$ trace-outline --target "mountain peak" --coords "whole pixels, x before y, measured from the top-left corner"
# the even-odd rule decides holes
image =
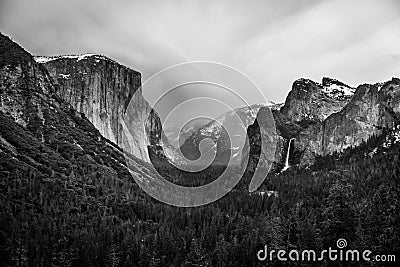
[[[346,84],[336,79],[335,79],[328,77],[323,77],[322,80],[322,86],[329,86],[334,85],[348,87],[350,88],[351,87]]]
[[[20,62],[28,62],[32,60],[32,57],[25,49],[15,42],[9,37],[5,35],[0,32],[0,56],[1,58],[0,63],[0,67],[2,67],[6,65],[17,65],[22,63]]]
[[[299,82],[308,83],[312,82],[310,83],[316,83],[314,81],[308,78],[300,78],[296,79],[294,83]]]
[[[292,89],[286,99],[285,104],[281,109],[282,114],[296,121],[307,120],[311,120],[320,121],[325,119],[331,114],[336,112],[342,109],[352,97],[354,95],[355,89],[337,80],[325,77],[324,77],[322,83],[315,82],[309,79],[301,78],[296,80],[293,84]]]
[[[324,93],[329,97],[333,99],[341,100],[350,98],[354,95],[355,91],[355,88],[351,87],[344,83],[338,80],[326,77],[323,77],[322,82],[322,88]]]

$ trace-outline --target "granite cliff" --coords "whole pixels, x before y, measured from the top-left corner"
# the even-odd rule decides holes
[[[58,95],[56,85],[45,67],[34,60],[33,56],[9,38],[0,33],[0,118],[2,125],[0,133],[0,147],[1,161],[0,168],[12,176],[16,172],[25,177],[26,171],[39,179],[50,179],[54,183],[62,182],[66,187],[81,189],[88,185],[99,186],[98,182],[104,179],[126,183],[128,187],[136,186],[132,183],[132,172],[141,177],[151,177],[151,169],[147,167],[146,163],[132,156],[132,170],[131,175],[126,165],[125,158],[120,148],[108,139],[103,137],[83,113],[76,111],[73,106]]]
[[[91,122],[103,137],[120,147],[128,148],[127,152],[150,163],[149,150],[162,155],[176,163],[185,164],[172,146],[167,143],[158,115],[149,105],[141,94],[141,74],[104,56],[92,54],[76,56],[33,57],[25,51],[16,49],[13,55],[4,58],[2,65],[3,90],[1,102],[3,112],[12,116],[17,123],[29,128],[33,124],[43,123],[43,111],[40,104],[42,100],[52,104],[57,98],[58,102],[68,105]],[[358,145],[373,135],[379,135],[383,128],[395,127],[399,119],[400,106],[399,79],[395,78],[385,83],[360,85],[356,89],[340,81],[324,77],[320,83],[307,79],[299,79],[294,82],[283,106],[272,104],[267,106],[272,109],[276,124],[276,134],[277,146],[275,160],[277,169],[281,168],[287,153],[289,139],[294,139],[290,154],[290,162],[303,165],[312,164],[316,156],[340,152],[349,147]],[[231,154],[237,159],[237,163],[241,165],[242,151],[237,151],[235,140],[228,140],[226,132],[221,125],[229,125],[234,115],[239,115],[248,134],[257,133],[255,122],[256,114],[250,114],[246,108],[239,108],[198,129],[187,138],[181,148],[184,155],[191,159],[196,159],[199,155],[199,143],[205,138],[210,138],[216,143],[217,151],[216,163],[224,164]],[[122,122],[125,114],[129,124],[134,128],[132,140],[123,139]],[[23,87],[29,87],[32,91],[41,89],[40,98],[34,95],[29,96],[29,100],[14,95],[25,95]],[[8,58],[23,63],[12,67],[7,62]],[[43,133],[39,126],[34,129],[37,135],[44,139]],[[249,136],[249,140],[253,140],[252,144],[257,147],[259,138]],[[262,105],[258,105],[253,107],[257,111]],[[36,84],[29,84],[33,78]],[[252,125],[251,130],[246,129]]]
[[[284,160],[288,153],[290,165],[297,164],[304,166],[308,166],[314,163],[316,157],[331,154],[335,152],[340,152],[349,147],[356,147],[374,135],[380,135],[384,129],[393,129],[399,126],[400,118],[400,79],[395,78],[384,83],[368,84],[360,85],[355,89],[337,80],[329,78],[323,78],[322,83],[315,82],[307,79],[300,79],[295,81],[286,99],[284,106],[279,110],[272,111],[275,119],[277,144],[276,150],[274,170],[279,170],[283,168]],[[248,134],[250,142],[253,146],[250,150],[251,158],[249,168],[255,168],[258,158],[260,143],[260,131],[256,123],[249,127]],[[288,147],[291,138],[293,143],[289,151]]]
[[[307,133],[306,130],[313,129],[311,126],[316,125],[326,120],[329,116],[342,110],[351,100],[355,92],[355,88],[335,79],[324,77],[320,83],[307,79],[299,79],[295,81],[283,105],[273,103],[265,106],[272,109],[275,120],[276,128],[276,142],[275,164],[274,169],[278,170],[283,167],[283,162],[287,152],[288,143],[291,138],[297,138],[301,135],[306,140]],[[206,138],[210,138],[219,144],[222,151],[217,151],[217,155],[219,154],[220,158],[230,152],[240,160],[242,155],[249,152],[234,151],[235,144],[229,145],[222,129],[221,125],[228,124],[233,112],[224,114],[214,122],[209,123],[190,136],[181,148],[184,153],[195,158],[199,156],[198,147],[202,139]],[[258,126],[253,124],[257,114],[246,113],[245,108],[240,108],[235,111],[244,123],[250,140],[253,145],[258,146],[260,141]],[[298,162],[301,154],[305,152],[306,146],[302,147],[298,145],[292,149]],[[258,105],[253,108],[257,112],[262,105]],[[258,150],[252,149],[249,154]]]
[[[385,83],[380,87],[376,85],[366,84],[359,86],[351,100],[338,112],[333,113],[324,120],[300,132],[295,143],[296,149],[303,152],[301,160],[301,164],[311,164],[316,155],[324,155],[342,151],[346,148],[359,145],[373,135],[380,135],[384,128],[391,129],[397,125],[399,121],[400,111],[400,79],[394,78]]]
[[[143,97],[141,93],[141,77],[140,73],[124,66],[104,56],[91,54],[76,56],[36,57],[36,61],[44,66],[53,79],[55,86],[56,94],[72,105],[72,107],[86,116],[100,132],[103,136],[121,147],[129,148],[129,153],[145,161],[149,161],[149,158],[147,149],[148,145],[154,145],[160,143],[161,131],[161,123],[156,112],[152,111],[150,106]],[[135,126],[135,131],[132,131],[133,137],[129,145],[124,143],[122,125],[125,113],[132,98],[134,98],[131,104],[128,115],[129,125]],[[150,117],[146,116],[150,113]]]
[[[327,118],[330,114],[340,111],[351,99],[355,90],[351,87],[337,80],[325,77],[324,77],[321,84],[308,79],[299,79],[294,82],[292,88],[287,97],[284,105],[281,109],[281,114],[296,122],[303,121],[322,121]]]

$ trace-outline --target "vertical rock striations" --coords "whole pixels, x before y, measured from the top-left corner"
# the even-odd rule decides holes
[[[56,93],[62,98],[73,106],[77,111],[85,114],[85,115],[101,133],[106,138],[122,147],[130,147],[129,153],[146,161],[149,161],[147,147],[151,144],[157,144],[160,142],[161,130],[161,123],[156,112],[152,111],[150,106],[143,97],[141,93],[141,77],[140,73],[124,66],[106,57],[98,55],[88,54],[79,56],[36,57],[36,61],[44,65],[53,79],[56,86]],[[134,126],[132,140],[123,140],[122,119],[133,96],[134,98],[129,109],[128,119],[130,120],[129,125]],[[151,114],[149,118],[146,114]]]

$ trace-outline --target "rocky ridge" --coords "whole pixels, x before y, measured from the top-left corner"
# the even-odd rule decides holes
[[[290,163],[305,166],[313,164],[315,157],[340,152],[349,147],[359,145],[373,135],[380,135],[383,129],[395,127],[399,122],[400,101],[399,86],[399,79],[395,78],[384,83],[366,84],[354,88],[338,80],[324,77],[320,83],[307,79],[299,79],[294,82],[283,106],[272,106],[272,111],[275,119],[276,131],[276,149],[274,170],[283,169],[283,160],[289,152],[290,156]],[[203,138],[210,138],[220,145],[222,155],[231,149],[231,153],[238,153],[232,149],[236,146],[228,147],[227,138],[224,134],[223,128],[218,120],[204,126],[191,136],[181,148],[186,153],[195,157],[199,155],[196,149]],[[247,124],[247,134],[252,146],[260,146],[260,133],[257,124],[253,124],[255,116],[245,115],[244,109],[238,109],[238,114]],[[250,151],[250,157],[256,157],[260,150],[253,147]],[[288,142],[293,138],[293,145],[288,153]],[[222,115],[220,120],[224,122],[229,113]],[[252,158],[250,168],[257,166]]]
[[[337,80],[325,77],[324,77],[321,84],[308,79],[299,79],[294,82],[292,88],[287,97],[284,105],[280,111],[285,116],[296,122],[303,121],[321,121],[326,119],[330,115],[341,110],[351,99],[354,94],[355,89]]]
[[[58,95],[56,86],[46,68],[34,60],[33,56],[6,36],[0,34],[0,117],[3,126],[0,133],[0,152],[6,172],[23,172],[28,171],[40,177],[50,177],[55,181],[66,179],[73,186],[81,182],[91,184],[94,180],[105,179],[120,179],[132,185],[132,177],[126,165],[124,156],[120,148],[108,139],[103,137],[83,113],[77,112],[71,104],[67,102]],[[139,177],[151,177],[151,169],[142,161],[130,155],[132,162],[132,171]],[[83,180],[76,181],[78,178]],[[10,168],[10,164],[14,166]]]
[[[292,89],[287,98],[284,106],[279,111],[273,112],[277,129],[277,143],[276,164],[278,168],[282,166],[282,158],[289,152],[291,164],[299,164],[304,167],[313,164],[316,157],[344,151],[347,147],[356,147],[374,135],[380,135],[384,129],[391,129],[399,125],[400,111],[400,79],[396,78],[383,83],[369,84],[360,85],[355,89],[337,80],[324,77],[321,84],[307,79],[300,79],[294,82]],[[287,148],[290,138],[294,138],[292,149],[288,152]],[[250,139],[258,140],[259,138],[250,136]],[[253,128],[252,133],[258,133]],[[259,146],[257,140],[254,146]]]
[[[302,164],[309,164],[313,162],[313,158],[317,155],[326,155],[335,152],[340,152],[349,147],[354,146],[358,146],[361,142],[365,141],[373,135],[380,135],[383,128],[393,128],[398,124],[400,112],[400,79],[394,78],[383,84],[380,88],[375,85],[365,84],[359,86],[351,100],[339,112],[333,113],[324,120],[300,132],[295,143],[298,150],[303,151],[303,155],[301,161]]]
[[[130,148],[128,152],[133,155],[141,159],[149,162],[147,147],[150,143],[157,144],[160,138],[149,139],[147,133],[152,133],[152,136],[161,136],[161,126],[156,112],[151,112],[151,108],[141,95],[141,77],[140,73],[124,66],[104,56],[92,54],[76,56],[35,57],[36,62],[42,64],[48,71],[54,82],[56,90],[56,94],[69,103],[79,112],[84,114],[100,132],[103,136],[121,147]],[[135,131],[133,131],[134,141],[129,145],[123,143],[122,133],[123,135],[122,123],[125,113],[132,98],[134,98],[133,106],[130,110],[129,118],[135,127]],[[151,114],[149,119],[146,114]]]
[[[148,148],[158,154],[166,155],[169,160],[185,164],[172,146],[165,142],[164,134],[159,117],[149,106],[141,94],[140,73],[124,66],[104,56],[94,54],[47,57],[35,57],[35,61],[27,52],[14,52],[12,58],[33,68],[27,74],[32,73],[37,85],[27,85],[31,88],[40,88],[45,94],[44,99],[49,102],[55,101],[47,98],[49,94],[63,100],[92,123],[99,130],[100,134],[120,147],[129,147],[129,153],[149,163]],[[395,78],[385,83],[367,84],[354,88],[338,80],[324,77],[320,83],[307,79],[299,79],[294,82],[291,90],[283,106],[278,104],[256,105],[251,108],[258,111],[260,107],[266,106],[272,109],[276,123],[277,133],[277,147],[275,159],[277,166],[281,165],[287,152],[288,140],[295,138],[290,158],[291,163],[306,165],[312,164],[316,156],[339,152],[350,146],[356,146],[373,135],[379,135],[383,128],[395,127],[398,122],[400,109],[399,79]],[[252,114],[245,107],[225,114],[197,130],[188,137],[181,148],[184,155],[194,159],[199,156],[198,146],[203,138],[209,138],[216,142],[217,152],[217,163],[224,163],[231,153],[239,165],[243,152],[236,149],[238,147],[234,139],[229,141],[222,125],[228,125],[235,113],[245,122],[242,130],[246,131],[254,122],[257,114]],[[26,101],[12,96],[13,92],[2,95],[2,111],[13,116],[16,122],[26,127],[43,120],[42,112],[35,99],[26,107]],[[3,64],[4,82],[14,85],[21,83],[17,77],[26,75],[26,71],[19,65],[10,72],[6,57]],[[122,135],[122,121],[128,110],[129,124],[135,128],[133,139],[127,144]],[[128,109],[128,104],[135,105]],[[42,134],[38,127],[37,134]],[[253,145],[258,145],[256,140]]]

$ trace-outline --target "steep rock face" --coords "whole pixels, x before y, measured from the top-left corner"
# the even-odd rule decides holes
[[[390,81],[385,83],[380,89],[375,85],[369,85],[367,84],[359,86],[350,102],[340,111],[332,114],[327,119],[304,130],[299,135],[295,143],[297,149],[304,152],[300,163],[307,165],[313,162],[315,155],[324,155],[342,151],[346,148],[352,146],[358,146],[361,142],[366,140],[373,135],[380,135],[383,128],[392,128],[395,124],[399,117],[400,106],[399,102],[400,98],[400,80],[395,78]]]
[[[354,89],[340,81],[324,77],[321,84],[308,79],[302,79],[296,80],[293,84],[292,89],[287,97],[284,105],[281,109],[282,114],[293,121],[299,122],[300,121],[321,121],[327,118],[331,114],[340,111],[350,100],[354,93]]]
[[[60,103],[53,97],[51,97],[55,90],[51,83],[51,78],[47,75],[46,70],[35,62],[32,56],[18,45],[5,36],[0,33],[0,51],[2,51],[0,65],[0,111],[11,117],[20,125],[33,131],[36,136],[42,138],[43,134],[43,128],[38,126],[45,124],[43,105],[53,110],[60,110]]]
[[[232,154],[234,160],[234,164],[242,165],[242,152],[239,148],[241,143],[246,137],[247,128],[254,124],[258,112],[260,108],[267,107],[275,110],[279,109],[282,105],[271,102],[263,105],[254,105],[249,108],[247,107],[235,109],[222,115],[215,120],[210,122],[199,129],[186,139],[185,143],[181,147],[182,153],[190,159],[197,159],[200,155],[199,146],[201,141],[206,138],[209,138],[215,142],[217,151],[215,164],[221,164],[227,162]],[[243,123],[238,126],[236,122],[237,115]],[[231,140],[229,138],[227,130],[232,133]]]
[[[2,125],[0,133],[0,150],[3,160],[0,169],[5,166],[7,172],[13,172],[14,168],[7,167],[12,165],[30,171],[39,177],[51,178],[52,181],[61,181],[65,187],[83,187],[82,183],[91,184],[104,178],[112,180],[123,179],[129,182],[132,176],[127,168],[124,155],[117,146],[101,136],[98,130],[91,124],[87,118],[77,111],[68,103],[57,95],[52,79],[43,65],[37,63],[31,55],[9,38],[0,33],[0,118]],[[143,177],[150,177],[151,171],[144,162],[132,156],[132,169],[137,171],[136,175]]]
[[[118,144],[122,137],[120,122],[121,116],[124,112],[133,94],[141,85],[141,77],[140,73],[125,67],[105,57],[94,55],[88,55],[86,56],[69,56],[52,58],[52,60],[44,61],[43,58],[37,58],[38,62],[42,62],[57,85],[56,92],[59,96],[72,105],[77,111],[85,114],[85,115],[101,133],[105,137],[117,144]]]
[[[79,56],[37,57],[36,61],[44,65],[53,79],[56,85],[56,94],[72,105],[77,111],[83,113],[93,124],[98,129],[102,135],[121,147],[130,148],[128,152],[133,155],[146,161],[149,161],[147,146],[159,143],[161,135],[161,124],[157,114],[153,111],[143,97],[140,90],[141,82],[141,77],[140,73],[124,66],[104,56],[88,54]],[[129,109],[129,113],[127,117],[130,120],[128,125],[134,126],[132,140],[127,141],[122,138],[123,130],[122,121],[132,97],[134,98]],[[150,117],[146,116],[150,113]]]
[[[260,159],[261,149],[261,133],[257,119],[253,124],[248,127],[247,132],[248,139],[249,143],[249,147],[244,147],[242,154],[243,154],[242,159],[242,164],[247,164],[246,170],[251,172],[255,170]],[[285,151],[287,150],[287,142],[285,138],[281,134],[277,128],[276,132],[274,137],[276,142],[276,147],[273,159],[273,164],[271,170],[272,172],[276,172],[282,169],[285,155]],[[248,156],[248,160],[247,162],[243,159],[247,159]],[[260,164],[266,164],[264,161]]]
[[[394,114],[399,114],[400,112],[400,79],[398,78],[391,78],[393,79],[383,84],[380,88],[380,92],[379,99],[381,104],[390,112],[395,116]]]
[[[388,82],[371,85],[366,84],[359,86],[356,90],[339,81],[324,77],[321,84],[305,79],[299,79],[293,85],[293,89],[289,94],[283,107],[278,111],[273,111],[277,133],[277,145],[275,157],[275,170],[279,170],[282,166],[288,151],[289,140],[294,137],[289,159],[290,165],[294,164],[309,165],[313,163],[317,155],[324,155],[342,151],[348,147],[358,145],[372,136],[381,134],[383,128],[392,128],[399,123],[400,114],[400,98],[399,79],[395,78]],[[260,139],[257,124],[249,127],[248,135],[253,147],[250,152],[253,163],[257,162],[257,150],[260,146]]]

